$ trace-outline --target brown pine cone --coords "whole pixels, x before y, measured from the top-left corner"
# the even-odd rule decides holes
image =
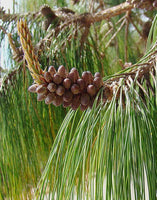
[[[70,88],[72,83],[71,79],[67,78],[66,77],[63,81],[63,86],[67,89],[69,89]]]
[[[57,106],[56,107],[60,106],[63,102],[63,100],[62,96],[60,96],[56,95],[54,100],[52,101],[53,105]]]
[[[94,77],[101,77],[101,74],[98,72],[97,71],[94,75]]]
[[[53,82],[57,84],[60,84],[63,80],[63,79],[60,75],[56,73],[57,74],[54,74],[53,78]]]
[[[50,93],[46,96],[45,101],[46,104],[51,104],[52,102],[55,98],[55,93]]]
[[[56,90],[56,93],[58,96],[62,96],[64,94],[65,90],[65,88],[61,85],[59,85]]]
[[[88,85],[87,87],[87,91],[90,96],[94,96],[96,93],[96,87],[93,85]]]
[[[48,84],[47,89],[51,92],[55,92],[57,88],[57,85],[54,83],[52,82]]]
[[[45,72],[44,75],[44,79],[47,80],[45,81],[49,83],[53,81],[51,80],[53,80],[51,75],[50,72]]]
[[[85,93],[84,92],[81,96],[81,103],[84,107],[85,106],[89,105],[90,101],[90,97],[89,94]]]
[[[48,71],[51,75],[53,77],[56,72],[55,67],[54,66],[50,66],[48,69]]]
[[[93,83],[93,75],[90,73],[92,72],[86,71],[82,73],[82,78],[84,81],[87,88],[88,85]]]
[[[28,91],[34,93],[36,93],[36,90],[38,86],[38,84],[34,84],[30,86],[29,85]]]
[[[69,74],[68,73],[68,78],[74,83],[76,83],[79,78],[79,74],[77,69],[76,68],[72,68]]]
[[[71,92],[74,94],[79,94],[80,92],[80,88],[78,84],[73,84],[71,87]]]
[[[73,95],[71,91],[67,90],[67,92],[66,90],[63,96],[63,101],[67,102],[71,102],[73,98]]]
[[[74,110],[76,110],[80,105],[80,95],[78,94],[74,96],[72,100],[71,108]]]
[[[36,92],[39,93],[45,93],[49,90],[47,90],[47,85],[43,84],[39,85],[36,89]]]
[[[43,101],[47,96],[47,94],[45,93],[38,93],[37,96],[37,101]]]
[[[49,67],[47,72],[46,72],[42,75],[41,84],[35,84],[31,85],[28,89],[28,91],[35,93],[37,93],[37,100],[40,101],[45,100],[45,104],[49,104],[53,103],[53,105],[58,106],[62,104],[64,108],[71,106],[72,109],[75,110],[80,106],[80,109],[83,111],[87,109],[88,107],[92,107],[96,96],[99,90],[103,85],[103,81],[101,76],[99,72],[95,72],[94,78],[91,72],[87,71],[86,71],[82,73],[82,77],[80,78],[78,71],[76,68],[72,68],[69,74],[68,75],[67,71],[63,65],[61,65],[56,72],[56,70],[54,66]],[[104,98],[105,99],[109,97],[112,97],[112,89],[111,91],[104,87],[103,99]]]
[[[95,77],[93,81],[93,85],[95,85],[95,87],[99,90],[103,85],[103,81],[101,77]]]
[[[64,66],[62,64],[58,69],[58,73],[62,78],[66,78],[67,74],[67,72]]]
[[[78,79],[77,82],[78,86],[79,84],[80,90],[80,91],[84,91],[86,87],[85,88],[85,83],[83,79]]]

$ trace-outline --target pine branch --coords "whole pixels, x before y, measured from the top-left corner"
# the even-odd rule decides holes
[[[44,51],[45,46],[48,46],[52,43],[47,44],[46,41],[51,41],[53,36],[57,36],[59,32],[64,30],[71,25],[76,26],[76,28],[79,24],[80,29],[83,29],[84,27],[89,29],[91,25],[97,22],[99,22],[103,20],[108,20],[113,17],[130,11],[134,8],[139,8],[146,9],[148,8],[150,4],[149,0],[145,0],[147,1],[129,1],[125,2],[113,7],[100,11],[96,13],[85,13],[78,15],[75,14],[75,12],[69,9],[65,8],[54,10],[52,10],[49,6],[45,5],[44,4],[38,12],[21,14],[6,14],[2,7],[0,10],[0,19],[5,22],[8,21],[16,21],[20,18],[26,18],[30,20],[34,19],[34,20],[42,16],[46,17],[45,18],[44,25],[44,29],[47,30],[50,24],[54,24],[53,28],[48,31],[46,36],[42,39],[39,42],[36,46],[37,51],[40,50],[40,53],[43,49]],[[81,46],[82,46],[85,41],[85,39],[83,35],[82,34],[83,41],[82,39]],[[153,9],[157,7],[153,4]],[[115,35],[116,37],[116,32]]]
[[[88,30],[93,23],[101,22],[103,20],[108,20],[112,18],[121,14],[129,12],[133,9],[135,8],[150,9],[150,1],[148,0],[144,0],[146,1],[128,1],[107,9],[100,11],[96,13],[85,13],[78,15],[74,15],[74,13],[72,12],[67,12],[67,13],[63,10],[64,12],[53,11],[51,10],[55,15],[59,17],[60,21],[56,27],[48,32],[46,36],[36,45],[37,47],[37,49],[44,49],[45,40],[46,41],[51,41],[51,40],[54,35],[58,35],[59,32],[62,31],[71,25],[75,26],[79,25],[81,28],[88,27]],[[156,6],[154,3],[152,9],[154,9],[157,7]],[[41,9],[42,10],[44,7]]]
[[[59,107],[62,103],[64,107],[72,106],[70,107],[75,111],[80,105],[81,110],[85,110],[89,107],[92,107],[95,99],[97,96],[101,88],[103,89],[103,102],[105,103],[111,101],[113,96],[117,93],[116,99],[120,98],[119,97],[119,92],[121,87],[122,79],[124,83],[123,90],[130,88],[129,81],[135,82],[135,84],[139,86],[141,90],[145,92],[139,83],[144,77],[148,88],[152,89],[153,87],[150,81],[149,77],[151,71],[155,77],[155,72],[154,65],[155,61],[156,51],[146,57],[150,59],[146,63],[132,66],[131,65],[125,73],[121,73],[116,76],[115,74],[113,78],[108,80],[103,83],[101,75],[98,72],[93,76],[91,72],[83,72],[81,77],[75,67],[71,69],[70,73],[67,72],[64,66],[59,67],[57,73],[53,66],[49,66],[48,71],[42,71],[39,64],[38,60],[34,53],[29,31],[26,23],[21,20],[18,24],[18,30],[20,37],[26,60],[28,64],[28,67],[35,82],[35,84],[31,85],[28,90],[31,92],[37,93],[37,100],[40,101],[45,100],[46,104],[52,104]],[[144,99],[144,95],[140,96],[145,100]]]
[[[71,10],[66,8],[62,8],[57,10],[53,10],[48,6],[46,5],[42,6],[40,10],[36,12],[20,14],[14,14],[6,13],[3,8],[4,7],[0,7],[0,18],[3,22],[10,21],[16,21],[20,18],[27,18],[34,19],[40,17],[41,15],[54,18],[59,17],[63,23],[66,23],[62,26],[66,26],[70,24],[75,22],[83,24],[86,26],[90,25],[97,22],[107,19],[109,19],[113,17],[121,14],[131,10],[135,8],[148,9],[155,9],[156,5],[155,1],[151,2],[149,0],[141,1],[133,0],[131,1],[127,1],[125,2],[110,8],[100,11],[96,13],[84,13],[79,15],[75,15],[74,16],[75,12]],[[49,11],[44,12],[47,8]],[[51,16],[48,15],[51,13]]]
[[[19,18],[26,18],[29,19],[27,18],[31,19],[29,20],[36,19],[41,16],[41,15],[39,11],[37,12],[30,12],[22,14],[20,13],[16,14],[6,13],[3,7],[0,7],[0,19],[4,22],[10,22],[15,21],[15,22],[19,20]]]

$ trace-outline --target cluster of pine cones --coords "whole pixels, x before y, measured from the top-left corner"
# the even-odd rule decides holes
[[[86,71],[82,73],[82,77],[80,77],[77,69],[76,68],[72,68],[69,74],[63,65],[61,65],[56,72],[54,66],[49,66],[48,71],[44,72],[43,77],[43,83],[41,84],[35,84],[31,85],[28,89],[29,92],[32,92],[37,93],[37,100],[40,101],[45,100],[46,105],[47,104],[51,104],[51,103],[56,106],[61,106],[59,105],[63,104],[63,107],[67,107],[71,106],[72,109],[75,110],[80,106],[81,110],[83,111],[92,106],[96,96],[99,90],[103,85],[103,81],[101,76],[99,72],[96,72],[94,77],[90,71]]]

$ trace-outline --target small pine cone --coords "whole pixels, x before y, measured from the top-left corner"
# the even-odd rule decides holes
[[[66,78],[67,74],[67,72],[64,66],[62,64],[58,69],[58,73],[62,78]]]
[[[71,106],[72,109],[75,110],[80,106],[80,94],[76,95],[73,97],[73,98]]]
[[[98,72],[97,71],[94,75],[94,77],[101,77],[101,74]]]
[[[54,83],[49,83],[47,87],[47,89],[51,92],[55,92],[57,88],[56,84]]]
[[[48,71],[51,75],[53,77],[56,72],[55,67],[54,66],[50,66],[48,69]]]
[[[93,77],[94,78],[91,72],[89,71],[87,71],[90,83],[94,82],[93,81]]]
[[[71,102],[65,102],[64,100],[63,105],[63,107],[66,108],[70,106],[71,104]]]
[[[72,83],[70,79],[69,78],[65,78],[63,81],[63,86],[67,89],[69,89],[70,88]]]
[[[53,81],[51,80],[53,80],[51,75],[50,72],[45,72],[44,75],[44,77],[47,83],[48,82],[49,83]]]
[[[56,90],[56,94],[59,96],[62,96],[64,94],[65,90],[65,88],[63,86],[59,85]]]
[[[63,101],[67,102],[71,102],[73,98],[73,95],[71,91],[67,90],[67,92],[66,90],[63,96]]]
[[[88,85],[87,87],[87,91],[90,96],[94,96],[96,93],[96,87],[93,85]]]
[[[97,89],[100,89],[103,85],[103,81],[101,77],[95,77],[93,81],[93,83]]]
[[[56,95],[54,100],[52,101],[53,105],[57,107],[58,106],[60,106],[63,102],[63,100],[62,96],[60,96]]]
[[[72,109],[75,110],[80,106],[80,108],[82,111],[87,109],[88,107],[92,107],[96,95],[98,91],[103,85],[103,81],[101,76],[99,72],[95,72],[94,78],[90,71],[86,71],[82,73],[82,78],[79,78],[79,74],[77,69],[73,67],[68,75],[65,68],[62,64],[58,69],[57,73],[54,67],[55,66],[50,66],[48,70],[48,72],[44,72],[44,75],[40,78],[43,78],[43,84],[39,85],[35,84],[29,87],[28,90],[31,92],[36,92],[38,95],[36,100],[41,101],[45,99],[45,103],[48,104],[52,103],[56,106],[60,106],[63,102],[63,107],[66,107],[71,106]],[[110,91],[106,87],[104,90],[104,97],[103,95],[104,100],[108,97],[112,96]]]
[[[39,85],[38,84],[34,84],[30,86],[29,85],[28,91],[34,93],[36,93],[36,90]]]
[[[86,87],[85,88],[85,83],[83,79],[78,79],[77,82],[78,86],[79,84],[80,90],[80,91],[84,91]]]
[[[45,99],[45,103],[47,104],[51,104],[52,102],[55,98],[55,93],[49,93]]]
[[[84,92],[81,96],[81,103],[84,107],[85,106],[89,105],[90,101],[90,97],[89,94],[85,93]]]
[[[71,86],[71,90],[73,94],[79,94],[80,92],[80,88],[78,84],[74,84]]]
[[[88,78],[88,72],[86,71],[85,70],[82,74],[82,78],[85,82],[89,80],[87,80]]]
[[[84,81],[86,86],[88,86],[88,85],[93,83],[93,76],[91,72],[87,71],[86,71],[82,73],[82,78]]]
[[[79,78],[79,74],[77,69],[76,68],[72,68],[70,72],[73,72],[74,73],[76,78],[78,79]]]
[[[88,107],[88,105],[85,106],[81,104],[80,107],[81,111],[83,111],[87,109]]]
[[[74,72],[70,72],[67,77],[71,80],[72,83],[75,83],[75,76]]]
[[[47,90],[47,85],[43,84],[39,85],[36,89],[36,92],[39,93],[45,93],[49,90]]]
[[[57,84],[60,84],[63,80],[63,78],[59,75],[57,73],[55,74],[54,74],[53,78],[53,82]]]
[[[69,74],[68,73],[68,78],[71,79],[72,82],[75,83],[76,83],[79,78],[79,74],[77,69],[76,68],[72,68]]]
[[[47,94],[48,93],[38,93],[37,96],[37,101],[42,101],[46,98]]]

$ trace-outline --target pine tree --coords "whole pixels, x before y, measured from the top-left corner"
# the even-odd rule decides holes
[[[157,2],[148,0],[109,1],[95,0],[64,1],[60,0],[42,5],[42,1],[36,1],[35,11],[10,14],[0,7],[1,31],[1,41],[9,40],[8,55],[10,69],[3,77],[0,93],[0,172],[1,176],[0,183],[0,199],[90,199],[125,199],[145,199],[156,200],[156,160],[157,150],[156,146],[157,132],[157,70],[156,66],[157,50],[157,18],[156,14]],[[25,7],[29,5],[27,0]]]

